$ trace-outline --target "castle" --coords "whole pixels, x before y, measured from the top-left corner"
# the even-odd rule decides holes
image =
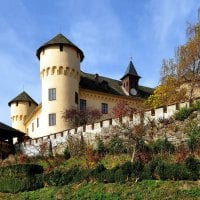
[[[122,76],[121,80],[116,80],[95,74],[86,73],[80,70],[80,64],[84,58],[84,54],[82,50],[61,34],[59,34],[37,49],[36,54],[40,62],[40,76],[42,84],[42,102],[40,105],[35,101],[24,91],[8,103],[11,109],[11,115],[12,127],[25,133],[32,138],[40,137],[64,131],[68,129],[69,125],[63,117],[63,112],[66,110],[74,107],[84,109],[87,107],[91,107],[99,109],[103,113],[104,118],[112,117],[112,108],[121,100],[126,101],[131,107],[137,107],[152,93],[153,89],[148,87],[140,86],[139,81],[140,77],[137,73],[132,61],[130,61],[124,75]]]

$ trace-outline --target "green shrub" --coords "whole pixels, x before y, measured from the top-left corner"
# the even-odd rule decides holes
[[[0,175],[1,173],[0,180],[0,192],[5,192],[16,193],[22,191],[28,191],[37,189],[43,187],[43,181],[42,176],[36,174],[41,174],[43,173],[43,169],[41,166],[32,164],[19,164],[17,165],[13,165],[5,167],[1,167],[0,170]]]
[[[162,161],[160,158],[154,158],[149,165],[150,171],[152,174],[153,174],[156,168]]]
[[[104,171],[105,177],[106,182],[110,183],[114,183],[115,181],[115,171],[118,169],[115,168],[113,169],[112,169]]]
[[[194,152],[197,147],[199,142],[198,141],[196,137],[192,136],[191,135],[187,142],[189,148],[191,152]]]
[[[125,183],[127,177],[124,173],[123,169],[119,168],[121,169],[116,170],[114,175],[115,181],[116,182],[121,183]]]
[[[104,155],[105,154],[107,150],[104,143],[102,139],[98,139],[97,144],[97,153],[99,154],[103,154]]]
[[[137,151],[142,152],[150,152],[151,150],[151,148],[143,141],[145,140],[140,139],[142,140],[138,140],[140,141],[138,142],[136,147]]]
[[[80,182],[84,180],[87,180],[87,182],[92,175],[92,170],[90,169],[85,169],[77,168],[76,171],[73,172],[75,172],[73,176],[73,182]]]
[[[97,181],[107,183],[114,183],[115,181],[115,171],[117,171],[112,169],[108,170],[108,169],[104,171],[102,171],[102,172],[98,174],[96,178],[97,178]]]
[[[173,180],[184,180],[191,179],[191,175],[190,171],[189,171],[184,163],[177,163],[173,164],[163,163],[163,162],[159,164],[158,165],[155,170],[155,174],[157,174],[160,178],[162,180],[168,180],[166,179]]]
[[[64,158],[67,160],[71,158],[71,156],[68,146],[67,146],[64,151]]]
[[[95,169],[91,172],[93,177],[96,178],[97,178],[100,173],[106,170],[105,166],[102,164],[98,164],[100,165],[97,165]]]
[[[123,165],[122,164],[120,168],[122,169],[124,174],[128,177],[131,177],[131,175],[133,172],[134,168],[133,164],[129,161],[125,162]]]
[[[123,143],[123,141],[118,135],[114,135],[111,139],[108,145],[108,149],[109,153],[113,154],[117,154],[122,153],[125,151]]]
[[[191,179],[191,175],[190,171],[189,171],[184,163],[177,163],[169,165],[168,170],[169,175],[168,179],[175,180],[186,180]]]
[[[195,171],[200,170],[200,162],[192,156],[189,156],[185,161],[185,163],[188,169],[192,170],[190,171]]]
[[[193,107],[194,110],[200,110],[200,101],[199,100],[195,102],[192,107]]]
[[[156,166],[155,171],[154,171],[156,175],[160,177],[160,179],[165,180],[169,177],[168,170],[167,170],[169,166],[165,163],[162,162],[160,163]]]
[[[185,163],[186,167],[190,170],[191,174],[190,178],[194,180],[196,180],[200,179],[200,161],[191,156],[189,156],[185,161]]]
[[[182,121],[188,118],[190,115],[194,110],[193,108],[184,107],[182,108],[174,114],[175,119],[181,121]]]
[[[185,130],[189,137],[189,140],[187,142],[188,146],[191,151],[192,152],[193,152],[199,147],[200,143],[200,127],[198,123],[198,122],[193,121],[189,121],[189,123],[187,123]]]
[[[55,170],[49,173],[44,175],[44,181],[50,186],[56,186],[61,185],[61,182],[62,172],[57,170]]]
[[[131,176],[135,178],[137,178],[141,176],[144,166],[140,161],[137,161],[132,164],[133,170]]]
[[[170,142],[169,142],[167,138],[163,139],[160,139],[156,140],[153,144],[153,152],[156,153],[174,153],[175,149],[175,146]]]
[[[144,180],[149,180],[153,179],[153,177],[150,165],[148,164],[146,164],[143,169],[142,173],[141,174],[141,179]]]

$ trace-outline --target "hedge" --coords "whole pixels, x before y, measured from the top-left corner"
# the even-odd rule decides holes
[[[0,180],[0,192],[4,192],[15,193],[22,191],[28,191],[37,189],[43,187],[43,180],[42,176],[43,170],[42,166],[31,164],[19,164],[15,165],[11,165],[6,167],[1,167],[0,170],[0,175],[1,173]]]
[[[43,174],[43,167],[36,165],[14,165],[0,168],[0,192],[6,192],[15,193],[21,191],[25,191],[34,190],[43,187],[43,182],[49,186],[59,186],[66,185],[70,183],[94,180],[105,183],[112,183],[116,182],[120,183],[124,183],[129,180],[136,179],[142,180],[145,179],[177,180],[196,180],[200,179],[200,161],[192,157],[188,157],[185,162],[179,163],[168,163],[164,162],[160,159],[153,159],[150,163],[145,165],[138,161],[133,163],[129,162],[117,166],[111,169],[106,169],[104,165],[100,164],[94,169],[83,169],[77,166],[72,168],[67,171],[63,171],[55,170],[47,174]]]
[[[64,185],[69,183],[76,182],[95,180],[99,182],[108,183],[112,183],[116,182],[120,183],[124,183],[129,180],[136,179],[142,180],[146,179],[146,180],[150,179],[173,180],[196,180],[200,179],[200,173],[199,160],[192,158],[188,158],[185,162],[181,163],[167,163],[163,162],[159,159],[154,159],[151,163],[144,165],[138,161],[133,163],[129,162],[117,166],[111,169],[106,169],[103,164],[98,165],[95,169],[91,170],[92,169],[81,169],[80,167],[76,167],[64,172],[58,171],[54,171],[48,174],[44,174],[44,179],[48,184],[50,186],[57,186]]]

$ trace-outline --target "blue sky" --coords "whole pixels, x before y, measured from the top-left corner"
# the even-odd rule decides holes
[[[194,23],[197,19],[197,10],[200,6],[200,0],[93,0],[13,0],[5,1],[1,1],[0,12],[0,69],[1,73],[0,84],[0,121],[5,123],[10,124],[10,110],[7,103],[25,89],[38,103],[41,101],[41,85],[39,75],[39,62],[35,54],[37,48],[57,34],[61,32],[69,39],[83,50],[85,58],[81,65],[81,69],[86,72],[95,73],[117,79],[121,78],[128,64],[131,57],[139,75],[142,76],[139,84],[154,87],[159,83],[160,70],[163,58],[167,59],[173,57],[175,47],[184,43],[186,39],[185,35],[185,31],[188,22]]]

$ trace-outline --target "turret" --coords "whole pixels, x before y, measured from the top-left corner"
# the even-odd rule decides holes
[[[133,96],[137,95],[138,85],[139,79],[142,77],[138,76],[138,75],[136,70],[134,66],[132,61],[130,61],[128,66],[125,72],[125,73],[121,79],[122,83],[123,86],[128,94]]]
[[[42,109],[43,117],[42,121],[45,128],[44,132],[52,133],[62,131],[67,129],[68,125],[62,117],[65,109],[69,109],[73,107],[77,107],[79,102],[79,92],[80,70],[80,62],[83,60],[84,56],[83,52],[75,45],[65,37],[61,34],[59,34],[43,45],[37,50],[36,54],[40,62],[40,75],[42,83]]]
[[[18,95],[18,96],[11,100],[8,104],[11,108],[11,115],[12,127],[23,132],[26,132],[26,128],[24,123],[28,115],[36,108],[38,104],[25,92],[23,90],[23,92]]]

